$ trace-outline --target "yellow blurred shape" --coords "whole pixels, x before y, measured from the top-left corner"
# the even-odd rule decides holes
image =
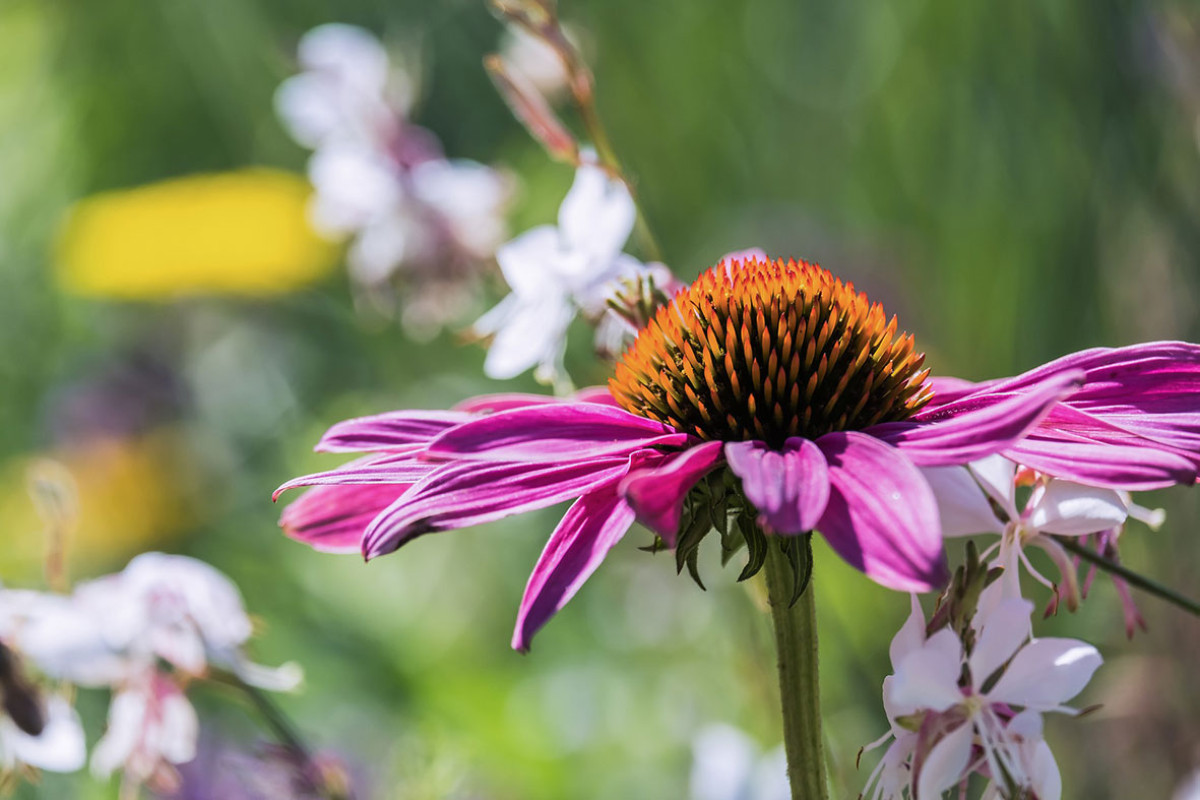
[[[313,282],[328,272],[335,260],[335,248],[312,229],[305,214],[311,188],[305,179],[290,173],[258,167],[234,172],[183,177],[128,190],[105,192],[82,200],[73,207],[62,230],[58,250],[59,281],[65,290],[78,294],[136,300],[165,300],[187,294],[224,293],[259,296],[289,291]]]
[[[94,572],[94,566],[119,562],[140,551],[159,548],[179,535],[194,519],[194,503],[190,501],[180,465],[185,462],[186,441],[171,429],[161,429],[141,436],[128,438],[99,438],[32,458],[18,458],[0,466],[0,530],[5,531],[5,545],[0,554],[0,564],[6,579],[18,578],[22,584],[37,579],[49,550],[56,549],[51,535],[61,536],[67,562],[84,572]],[[48,465],[54,465],[55,491],[66,502],[48,517],[44,494]]]

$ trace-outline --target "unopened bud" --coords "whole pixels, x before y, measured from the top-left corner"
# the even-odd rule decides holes
[[[529,132],[548,152],[552,158],[575,165],[579,164],[579,145],[538,90],[521,74],[509,68],[500,56],[493,54],[484,58],[484,65],[501,96],[516,117]]]

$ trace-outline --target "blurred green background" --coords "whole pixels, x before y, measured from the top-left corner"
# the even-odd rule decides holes
[[[269,664],[295,658],[307,668],[307,690],[280,701],[315,743],[350,762],[370,796],[385,798],[686,798],[692,735],[708,722],[736,724],[768,748],[777,744],[768,629],[732,570],[702,561],[708,592],[675,575],[672,558],[638,552],[650,535],[636,529],[524,657],[507,649],[518,598],[559,510],[429,538],[366,567],[356,558],[321,555],[281,537],[269,493],[287,477],[338,463],[308,452],[326,425],[348,416],[403,407],[439,408],[484,391],[537,389],[530,378],[501,385],[482,378],[483,350],[451,332],[418,347],[395,327],[357,317],[343,269],[307,290],[250,300],[215,296],[147,304],[71,296],[56,285],[54,235],[70,202],[97,192],[195,173],[262,165],[302,173],[307,153],[286,136],[271,108],[274,88],[294,70],[295,43],[308,28],[331,20],[365,25],[422,67],[424,83],[415,118],[441,136],[448,154],[508,167],[522,181],[512,231],[551,220],[572,174],[549,161],[510,116],[479,66],[503,30],[480,0],[2,0],[0,14],[0,519],[6,526],[0,576],[6,585],[40,587],[41,535],[24,489],[28,459],[48,454],[73,469],[85,502],[71,570],[79,578],[117,570],[138,550],[165,549],[204,558],[235,579],[264,628],[255,655]],[[750,246],[818,261],[897,312],[939,373],[978,379],[1018,371],[1077,348],[1200,336],[1200,13],[1194,3],[1064,0],[1036,3],[966,3],[949,0],[850,1],[561,0],[597,73],[599,105],[673,271],[688,280],[724,252]],[[1104,707],[1081,721],[1049,723],[1070,798],[1165,797],[1200,761],[1200,624],[1149,597],[1141,600],[1151,631],[1126,643],[1112,586],[1101,580],[1081,612],[1048,621],[1039,630],[1094,641],[1108,661],[1080,702]],[[874,760],[855,770],[857,749],[886,730],[879,694],[889,640],[907,612],[904,599],[874,585],[821,550],[816,571],[828,733],[838,796],[855,797]],[[1168,507],[1168,525],[1156,534],[1133,524],[1124,540],[1127,563],[1191,594],[1200,593],[1196,493],[1180,490],[1150,500]],[[236,701],[200,687],[194,692],[209,736],[252,742],[254,722]],[[116,789],[80,776],[48,776],[18,797],[116,797]],[[603,382],[581,329],[569,363],[579,383]],[[103,731],[104,693],[80,693],[91,742]]]

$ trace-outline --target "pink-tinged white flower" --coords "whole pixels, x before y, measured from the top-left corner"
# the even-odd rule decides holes
[[[1081,598],[1076,562],[1053,537],[1062,536],[1084,539],[1094,536],[1115,550],[1115,538],[1131,516],[1155,527],[1163,523],[1163,511],[1152,511],[1135,504],[1127,491],[1094,487],[1025,469],[1002,456],[994,455],[963,467],[929,468],[923,471],[938,500],[944,536],[964,536],[982,533],[1000,534],[996,564],[1005,567],[1004,579],[1010,596],[1020,596],[1018,564],[1022,564],[1035,579],[1055,592],[1054,607],[1061,597],[1073,611]],[[1062,581],[1055,583],[1043,576],[1029,561],[1024,548],[1032,546],[1043,548],[1059,569]],[[1140,619],[1130,597],[1126,604],[1127,625]],[[1028,497],[1019,505],[1018,491],[1028,489]],[[1121,581],[1119,588],[1128,597],[1128,589]]]
[[[759,747],[747,734],[732,726],[718,724],[707,726],[699,731],[692,742],[692,765],[689,782],[689,800],[786,800],[791,797],[787,776],[786,758],[782,745],[764,754]]]
[[[108,728],[93,750],[91,768],[96,777],[103,779],[122,769],[123,797],[135,796],[137,787],[146,784],[160,792],[171,792],[178,786],[178,775],[174,767],[195,758],[199,725],[195,710],[175,681],[150,668],[116,692],[109,710]]]
[[[0,716],[0,770],[7,773],[13,771],[23,764],[52,772],[74,772],[83,766],[86,758],[86,750],[84,734],[78,714],[64,697],[52,694],[45,702],[41,729],[36,736],[22,729],[7,715]]]
[[[905,792],[919,800],[939,797],[977,771],[989,776],[998,784],[993,790],[1007,793],[1010,779],[1015,788],[1034,791],[1039,800],[1057,800],[1062,790],[1057,767],[1041,736],[1041,713],[1077,713],[1065,704],[1083,690],[1102,660],[1097,650],[1079,640],[1052,638],[1030,639],[1028,626],[1033,603],[1017,598],[1005,598],[996,603],[982,603],[972,622],[969,650],[953,629],[943,628],[926,638],[924,617],[914,597],[912,613],[890,648],[895,672],[884,682],[884,700],[892,730],[884,740],[894,736],[894,741],[867,783],[871,798],[901,798]]]
[[[637,518],[673,547],[689,494],[713,471],[729,470],[746,508],[768,532],[786,537],[817,530],[846,561],[887,587],[925,592],[947,579],[937,501],[919,467],[962,465],[1016,446],[1084,382],[1086,372],[1068,369],[1043,373],[994,399],[985,388],[974,391],[970,402],[947,402],[928,412],[929,387],[911,336],[897,335],[897,320],[821,268],[810,264],[752,258],[718,264],[660,309],[618,363],[609,391],[567,401],[512,396],[468,402],[453,412],[399,411],[335,424],[318,446],[319,451],[366,454],[343,467],[293,480],[281,488],[315,484],[318,488],[283,512],[288,534],[326,550],[360,550],[369,559],[391,552],[419,536],[481,523],[575,499],[537,562],[520,607],[512,645],[526,650],[534,633],[573,596]],[[1132,448],[1124,444],[1111,457],[1124,463]]]
[[[635,223],[636,207],[625,183],[609,176],[603,169],[587,162],[579,167],[572,185],[559,210],[558,224],[535,227],[499,248],[495,257],[512,292],[474,324],[477,334],[493,337],[484,367],[488,376],[499,379],[511,378],[535,366],[538,379],[546,382],[562,382],[562,361],[568,326],[579,312],[595,319],[605,312],[607,302],[618,291],[622,282],[650,275],[650,268],[622,251]]]
[[[160,660],[189,676],[204,676],[212,666],[233,672],[247,682],[267,689],[286,690],[296,687],[301,679],[299,667],[291,663],[274,670],[251,662],[243,651],[254,630],[235,585],[208,564],[186,557],[147,552],[134,558],[122,572],[79,584],[70,597],[24,592],[7,593],[14,605],[13,644],[44,673],[82,686],[120,686],[137,679]]]
[[[304,71],[281,84],[276,96],[277,111],[296,141],[315,150],[307,170],[315,191],[309,212],[316,227],[332,237],[350,237],[347,259],[352,278],[380,302],[380,290],[401,275],[406,283],[402,318],[411,331],[427,332],[462,314],[463,308],[472,304],[472,277],[508,234],[504,216],[513,191],[510,177],[474,161],[445,158],[436,136],[407,119],[415,88],[408,74],[392,65],[383,46],[368,30],[334,23],[311,30],[300,42],[299,59]]]

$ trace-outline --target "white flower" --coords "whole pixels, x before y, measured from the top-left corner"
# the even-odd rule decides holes
[[[115,694],[109,711],[108,730],[93,750],[91,768],[96,777],[106,778],[118,769],[122,769],[124,785],[135,787],[147,782],[159,790],[169,791],[176,787],[178,777],[173,765],[185,763],[195,758],[199,725],[195,710],[174,681],[151,669]]]
[[[297,141],[312,149],[334,141],[382,143],[393,128],[395,112],[405,113],[412,100],[411,83],[403,72],[393,69],[381,43],[368,30],[344,24],[329,24],[312,29],[300,40],[297,58],[305,71],[284,81],[277,91],[275,99],[277,113]]]
[[[1074,608],[1080,598],[1075,567],[1067,553],[1050,535],[1077,537],[1119,530],[1131,516],[1154,526],[1162,523],[1162,511],[1154,512],[1133,504],[1129,493],[1090,486],[1021,469],[1017,464],[996,454],[962,467],[940,467],[922,469],[938,500],[944,536],[962,536],[980,533],[1001,534],[996,563],[1005,568],[1006,591],[1009,596],[1019,596],[1018,561],[1038,581],[1053,589],[1059,588],[1035,569],[1023,551],[1030,545],[1043,548],[1059,568],[1064,584],[1062,588],[1069,606]],[[1022,486],[1031,484],[1031,493],[1022,507],[1018,507],[1017,492]]]
[[[762,755],[757,745],[749,736],[734,727],[718,724],[705,727],[696,736],[692,743],[693,761],[689,783],[689,800],[786,800],[791,796],[787,775],[786,757],[782,746]]]
[[[251,663],[242,651],[254,630],[235,585],[217,570],[200,561],[182,556],[147,553],[135,557],[122,572],[80,584],[70,597],[28,592],[4,592],[4,604],[11,609],[7,624],[14,647],[50,676],[87,686],[115,686],[141,679],[142,672],[160,659],[186,674],[201,676],[211,665],[237,673],[244,681],[273,690],[293,689],[300,681],[300,669],[291,663],[274,670]]]
[[[561,379],[566,331],[577,312],[598,318],[620,282],[647,273],[645,265],[621,251],[635,223],[636,209],[627,187],[595,165],[585,164],[577,170],[574,182],[559,210],[558,225],[537,226],[501,247],[495,255],[512,293],[476,322],[475,329],[479,334],[494,336],[485,364],[485,373],[495,379],[511,378],[536,365],[538,379],[549,382]]]
[[[86,751],[84,734],[78,715],[65,698],[55,695],[46,701],[44,727],[37,737],[23,731],[7,716],[0,717],[0,767],[7,772],[22,764],[53,772],[72,772],[82,767],[86,758]]]
[[[1007,775],[1020,787],[1037,791],[1039,800],[1057,800],[1062,788],[1057,768],[1041,736],[1041,713],[1076,713],[1064,704],[1084,688],[1102,660],[1095,648],[1079,640],[1056,638],[1030,639],[1029,626],[1032,602],[994,594],[981,603],[972,623],[974,647],[967,654],[956,632],[946,627],[924,639],[924,618],[914,598],[913,612],[891,645],[895,674],[884,682],[884,699],[892,729],[877,745],[894,736],[895,740],[867,783],[876,786],[871,798],[900,798],[905,790],[923,800],[937,797],[966,778],[970,772],[985,768],[992,777]],[[983,754],[972,762],[975,747]]]
[[[469,289],[480,262],[490,258],[507,235],[505,215],[513,191],[511,176],[470,160],[446,160],[436,136],[407,119],[413,96],[413,83],[404,70],[393,67],[382,44],[366,29],[334,24],[313,29],[300,41],[299,60],[305,71],[284,81],[275,95],[278,114],[295,140],[314,150],[307,173],[315,190],[308,211],[314,229],[334,239],[348,240],[347,259],[350,275],[371,307],[390,310],[395,304],[388,291],[390,281],[403,271],[406,283],[402,318],[415,336],[435,333],[448,319],[462,320],[463,306],[473,295]]]

